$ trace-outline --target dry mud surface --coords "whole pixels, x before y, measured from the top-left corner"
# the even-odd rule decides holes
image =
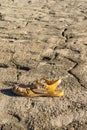
[[[0,3],[0,130],[87,130],[87,0],[1,0]],[[62,78],[62,82],[60,86],[64,89],[65,93],[63,97],[55,97],[57,98],[45,97],[32,98],[26,97],[19,97],[12,94],[11,89],[15,83],[27,83],[32,82],[43,77],[47,77],[53,79],[61,77]]]

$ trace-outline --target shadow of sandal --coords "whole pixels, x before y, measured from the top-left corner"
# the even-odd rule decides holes
[[[3,89],[1,90],[0,91],[0,92],[4,94],[4,95],[11,96],[16,96],[12,91],[11,89]]]

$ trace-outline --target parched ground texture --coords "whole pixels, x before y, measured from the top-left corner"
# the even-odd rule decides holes
[[[0,130],[87,130],[87,0],[1,0],[0,3]],[[64,97],[41,97],[35,98],[23,97],[19,97],[12,94],[11,89],[15,83],[27,83],[32,82],[43,77],[47,77],[53,79],[62,78],[62,82],[60,86],[64,89]]]

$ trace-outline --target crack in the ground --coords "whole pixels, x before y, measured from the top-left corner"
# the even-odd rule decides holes
[[[73,34],[71,32],[67,33],[68,32],[68,28],[65,28],[62,33],[62,36],[66,39],[65,41],[66,43],[69,39],[73,38]]]
[[[0,68],[8,68],[9,66],[3,63],[4,64],[0,63]]]
[[[31,69],[27,66],[23,66],[19,64],[17,64],[13,59],[12,62],[16,67],[19,71],[20,70],[29,71]]]
[[[30,68],[26,66],[23,66],[16,64],[17,69],[28,71],[30,70]]]
[[[18,116],[20,115],[15,112],[13,113],[12,111],[7,114],[12,115],[12,117],[16,118],[19,122],[22,120],[20,116]]]
[[[15,62],[15,60],[13,58],[14,53],[12,56],[11,62],[13,65],[13,67],[14,65],[17,70],[17,80],[18,82],[21,74],[20,70],[21,71],[27,71],[31,70],[30,67],[21,65]]]
[[[77,75],[73,73],[72,70],[76,68],[78,66],[78,62],[77,62],[70,58],[66,57],[65,58],[67,59],[74,63],[75,63],[73,67],[68,70],[68,73],[74,77],[79,83],[82,87],[86,87],[81,83],[80,79],[76,76]]]
[[[68,73],[72,75],[74,76],[72,77],[75,77],[78,82],[79,82],[82,87],[84,87],[84,86],[81,82],[79,78],[74,74],[73,75],[72,71],[74,68],[73,68],[70,70],[68,70]],[[77,65],[76,64],[76,66],[77,66]]]
[[[45,61],[50,61],[51,59],[51,57],[47,56],[45,56],[45,58],[44,56],[42,60]]]
[[[0,21],[4,21],[4,18],[1,12],[0,14]]]
[[[17,80],[18,82],[21,74],[21,72],[17,71]]]
[[[87,46],[86,42],[84,45]]]
[[[70,47],[71,48],[65,47],[68,49],[78,54],[80,54],[80,51],[72,48]]]

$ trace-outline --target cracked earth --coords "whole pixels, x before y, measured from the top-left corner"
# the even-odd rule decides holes
[[[0,2],[0,130],[87,130],[87,1],[85,0],[22,0],[4,0]],[[40,97],[36,98],[22,97],[15,96],[11,91],[14,84],[21,83],[27,83],[32,82],[43,77],[54,79],[61,78],[62,82],[59,87],[64,89],[65,93],[63,97],[48,97]]]

